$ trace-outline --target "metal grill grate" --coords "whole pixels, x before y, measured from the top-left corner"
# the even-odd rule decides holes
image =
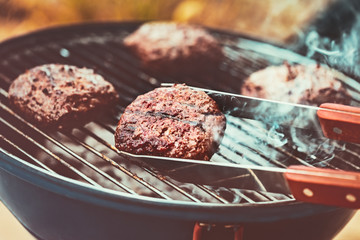
[[[285,60],[289,62],[306,63],[311,61],[292,52],[224,32],[214,31],[213,33],[222,43],[226,52],[227,58],[217,71],[199,77],[189,76],[179,76],[175,79],[167,76],[160,76],[154,73],[142,71],[139,63],[121,44],[123,38],[135,29],[139,24],[97,24],[53,30],[48,30],[3,43],[0,47],[0,87],[1,111],[0,126],[2,130],[1,136],[1,145],[4,150],[51,172],[59,174],[103,188],[109,188],[135,195],[142,195],[169,200],[191,201],[199,203],[248,204],[289,201],[294,199],[290,196],[263,191],[253,191],[179,182],[146,165],[139,165],[123,157],[113,145],[113,136],[117,122],[124,108],[137,96],[160,86],[161,82],[184,82],[190,85],[237,93],[243,79],[253,72],[269,65],[280,64]],[[106,79],[113,83],[117,90],[121,99],[114,112],[107,114],[82,127],[70,130],[57,131],[39,128],[29,123],[11,109],[7,99],[7,90],[13,79],[31,67],[48,63],[62,63],[93,68]],[[335,150],[330,153],[317,149],[316,153],[309,154],[298,151],[289,143],[280,147],[268,145],[259,150],[250,141],[262,142],[268,133],[262,125],[251,120],[238,119],[227,116],[227,132],[218,151],[211,160],[268,166],[284,167],[294,164],[359,171],[359,145],[351,144],[345,146],[335,146]],[[351,91],[354,104],[359,105],[360,99],[360,82],[347,78],[347,88]],[[273,152],[277,157],[272,159],[264,152]]]

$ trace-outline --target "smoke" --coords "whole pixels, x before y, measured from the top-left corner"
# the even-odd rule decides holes
[[[280,147],[287,143],[288,141],[286,138],[284,133],[278,131],[279,126],[275,125],[271,127],[267,134],[267,139],[266,139],[268,143],[269,143],[275,147]]]
[[[360,77],[360,2],[351,1],[340,1],[329,9],[328,13],[324,15],[321,24],[315,24],[309,32],[304,35],[304,43],[307,48],[306,56],[320,62],[324,63],[330,67],[338,70],[357,79]],[[298,128],[317,130],[321,129],[316,117],[316,112],[312,111],[299,111],[295,108],[287,107],[283,107],[280,109],[272,109],[260,106],[256,111],[260,113],[267,113],[263,115],[258,120],[265,122],[268,127],[268,142],[275,147],[291,143],[298,152],[306,153],[305,160],[309,163],[317,162],[320,165],[325,164],[332,160],[335,156],[334,152],[345,150],[345,144],[338,145],[338,141],[327,139],[320,134],[313,131],[308,134]],[[350,86],[353,90],[348,89],[355,100],[360,93],[360,85],[359,80],[355,81],[345,77],[340,79],[346,86]],[[296,126],[288,131],[281,128],[284,125],[291,125]],[[323,161],[318,162],[319,158]],[[279,118],[279,110],[281,113]],[[271,138],[275,135],[275,139]]]
[[[343,11],[342,15],[347,15],[342,17],[337,17],[339,22],[346,21],[345,19],[352,19],[351,28],[347,29],[349,23],[342,27],[340,23],[327,27],[335,27],[329,32],[338,33],[338,35],[332,36],[334,35],[322,33],[323,29],[318,28],[314,28],[309,32],[305,38],[305,43],[308,49],[307,56],[318,60],[323,61],[331,67],[335,68],[353,76],[360,76],[360,41],[359,37],[360,29],[360,11],[356,10],[356,6],[352,6],[350,1],[345,1],[344,4],[348,4],[346,10],[342,10]],[[330,26],[331,21],[327,22]],[[334,14],[342,14],[338,13],[334,12]],[[341,11],[339,8],[338,12]]]
[[[256,118],[256,121],[246,119],[241,121],[227,116],[228,125],[226,132],[235,137],[229,138],[226,133],[222,143],[244,154],[237,162],[252,164],[252,159],[260,164],[267,166],[266,162],[261,161],[260,157],[266,157],[285,165],[294,164],[294,160],[301,162],[305,162],[318,167],[328,166],[337,154],[347,148],[345,143],[329,139],[323,136],[317,117],[315,108],[303,109],[289,105],[284,105],[277,107],[273,104],[263,104],[255,105],[250,114],[250,119]],[[324,69],[324,74],[318,76],[309,68],[305,68],[306,72],[297,79],[298,85],[294,85],[291,89],[297,97],[304,95],[304,90],[313,88],[313,82],[319,83],[319,78],[333,77],[342,81],[352,98],[352,105],[360,102],[360,82],[345,76],[342,72],[355,78],[360,76],[360,14],[352,9],[351,5],[344,8],[351,11],[346,13],[351,21],[350,25],[348,20],[346,27],[341,26],[345,18],[341,17],[334,17],[340,24],[334,24],[330,21],[324,20],[330,33],[324,35],[324,28],[320,29],[319,25],[314,25],[311,30],[303,34],[302,44],[306,45],[306,52],[301,52],[309,58],[302,58],[291,56],[285,54],[281,55],[282,59],[297,59],[292,61],[308,65],[316,61],[341,71],[327,71],[324,66],[314,71],[318,72]],[[267,72],[263,75],[258,77],[259,81],[266,79],[272,79],[273,93],[279,95],[287,88],[276,81],[280,71],[275,71],[274,76],[268,76],[272,73]],[[245,105],[241,102],[251,103],[246,101],[237,102],[235,98],[233,105],[238,107],[231,108],[233,111],[225,111],[226,114],[236,117],[238,111],[242,117],[246,109],[250,109],[249,105]],[[269,47],[263,47],[260,52],[274,56],[274,51]],[[328,14],[332,16],[340,13],[340,9],[336,7]],[[244,146],[253,150],[258,156],[253,156],[249,150],[241,149],[238,145]],[[250,42],[241,41],[241,47],[253,47]],[[302,81],[308,77],[313,77],[314,81]],[[341,84],[337,84],[333,88],[338,91]],[[239,56],[229,55],[234,61]],[[346,4],[347,0],[337,2]],[[330,100],[319,99],[319,101],[332,101]]]
[[[320,165],[325,164],[334,158],[334,151],[338,150],[338,145],[336,141],[328,139],[324,137],[319,123],[317,117],[317,108],[311,106],[304,108],[300,107],[296,104],[284,104],[276,101],[272,102],[266,101],[259,102],[255,101],[251,101],[245,106],[241,105],[236,108],[226,111],[227,126],[224,138],[221,143],[229,148],[242,153],[241,160],[235,157],[229,156],[230,159],[236,159],[235,162],[251,164],[252,161],[266,165],[269,163],[263,161],[263,157],[285,164],[296,156],[311,164],[316,164]],[[225,156],[230,153],[222,148]],[[243,117],[249,115],[250,120]],[[235,104],[238,102],[234,99]],[[256,152],[255,156],[252,152]],[[248,104],[252,105],[249,108]]]

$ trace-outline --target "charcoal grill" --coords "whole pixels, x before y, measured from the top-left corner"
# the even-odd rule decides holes
[[[312,63],[313,61],[293,52],[237,34],[211,29],[211,33],[222,43],[227,56],[219,69],[199,75],[165,76],[158,73],[143,70],[139,61],[122,46],[122,39],[138,27],[140,22],[122,23],[91,23],[43,30],[3,42],[0,46],[1,149],[0,170],[0,187],[1,199],[25,227],[39,239],[138,239],[146,237],[152,239],[191,239],[195,232],[208,232],[215,239],[218,233],[223,240],[228,235],[233,239],[241,233],[244,239],[261,239],[265,236],[272,239],[329,239],[341,229],[354,214],[353,210],[296,202],[292,196],[265,191],[255,191],[179,182],[153,166],[136,163],[118,153],[114,146],[113,135],[118,120],[125,107],[139,95],[158,87],[164,82],[185,83],[194,86],[237,93],[243,79],[253,72],[270,65],[281,64],[285,60],[291,63]],[[12,109],[7,99],[7,90],[13,79],[31,67],[48,63],[61,63],[92,68],[115,85],[120,97],[119,103],[110,111],[85,126],[73,129],[54,130],[37,127],[28,122]],[[250,120],[228,118],[227,125],[233,134],[226,134],[218,151],[211,160],[285,168],[292,164],[360,171],[358,145],[350,144],[340,146],[330,153],[321,150],[308,154],[298,151],[290,143],[282,147],[268,146],[266,151],[273,151],[284,157],[282,161],[270,158],[240,138],[261,140],[266,134],[261,127]],[[352,104],[360,105],[360,83],[343,75],[346,85],[353,97]]]

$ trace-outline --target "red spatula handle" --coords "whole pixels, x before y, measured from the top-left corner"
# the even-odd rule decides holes
[[[324,134],[327,138],[338,140],[342,140],[348,142],[360,143],[360,108],[338,104],[326,103],[321,105],[320,104],[320,108],[317,112],[318,117],[321,125],[322,130]],[[325,109],[337,110],[335,111],[329,111]]]
[[[360,173],[338,170],[314,168],[303,166],[290,166],[285,174],[284,174],[293,195],[299,201],[315,203],[343,207],[359,209],[360,207]]]

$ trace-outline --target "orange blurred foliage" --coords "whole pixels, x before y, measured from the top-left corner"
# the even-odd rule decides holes
[[[100,1],[80,0],[0,0],[0,40],[41,28],[57,25],[69,24],[90,21],[113,21],[136,20],[172,20],[195,23],[218,28],[241,32],[253,36],[277,42],[285,42],[302,30],[304,26],[311,21],[316,14],[328,4],[335,0],[264,0],[260,1],[246,0],[153,0],[104,0]]]

